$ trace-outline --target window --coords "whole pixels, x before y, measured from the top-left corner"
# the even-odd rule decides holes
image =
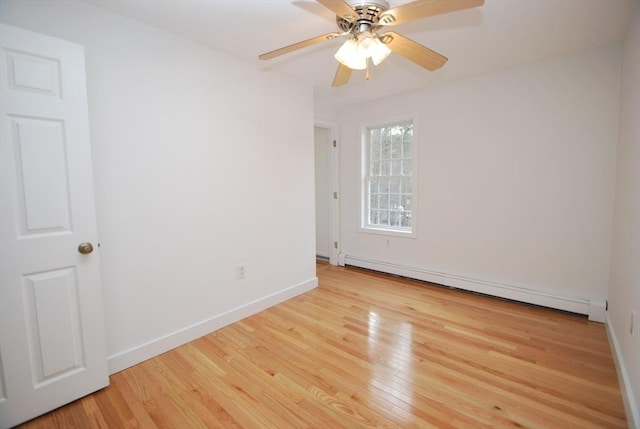
[[[413,122],[409,121],[366,128],[364,139],[363,218],[363,228],[371,230],[405,233],[414,233],[413,217],[415,208],[413,194]]]

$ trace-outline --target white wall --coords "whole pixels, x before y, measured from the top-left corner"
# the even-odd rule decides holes
[[[118,370],[316,285],[314,252],[313,91],[197,44],[82,3],[56,1],[43,2],[3,1],[0,5],[0,21],[85,45],[90,117],[104,291],[108,349],[111,371]],[[247,279],[236,280],[236,264],[246,264]]]
[[[609,300],[609,321],[608,326],[617,354],[623,378],[620,382],[626,391],[628,415],[633,415],[634,421],[629,427],[640,427],[640,224],[640,40],[640,7],[639,7],[624,47],[623,58],[619,139],[617,158],[617,174],[615,208],[611,262],[611,282]],[[630,314],[635,311],[635,321],[633,334],[630,333]]]
[[[426,278],[457,286],[490,293],[526,300],[528,296],[540,294],[542,298],[534,302],[575,311],[588,307],[590,302],[602,302],[602,316],[608,291],[620,78],[620,49],[606,48],[502,71],[340,110],[342,215],[341,250],[345,255],[374,263],[374,268],[412,274],[427,273]],[[384,236],[359,232],[360,208],[360,126],[366,122],[384,121],[390,118],[414,118],[418,152],[418,198],[417,239],[391,237],[388,247]],[[547,296],[567,298],[565,307]]]
[[[316,90],[314,93],[314,116],[316,120],[325,123],[336,123],[336,111],[332,101],[327,95]]]

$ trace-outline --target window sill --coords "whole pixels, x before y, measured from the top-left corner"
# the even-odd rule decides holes
[[[409,238],[415,239],[417,235],[415,229],[412,231],[406,231],[390,229],[370,227],[360,227],[359,230],[360,233],[373,234],[378,235],[398,237]]]

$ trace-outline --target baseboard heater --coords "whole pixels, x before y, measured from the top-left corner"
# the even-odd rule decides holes
[[[588,315],[590,321],[604,322],[606,314],[606,302],[602,300],[596,300],[585,297],[571,297],[505,284],[413,267],[405,266],[393,263],[349,255],[341,255],[340,264],[373,270],[446,286],[493,296],[580,314]]]

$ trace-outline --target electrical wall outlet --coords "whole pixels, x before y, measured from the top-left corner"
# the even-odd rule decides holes
[[[246,266],[243,264],[238,264],[236,268],[236,277],[238,280],[245,279],[246,277]]]

